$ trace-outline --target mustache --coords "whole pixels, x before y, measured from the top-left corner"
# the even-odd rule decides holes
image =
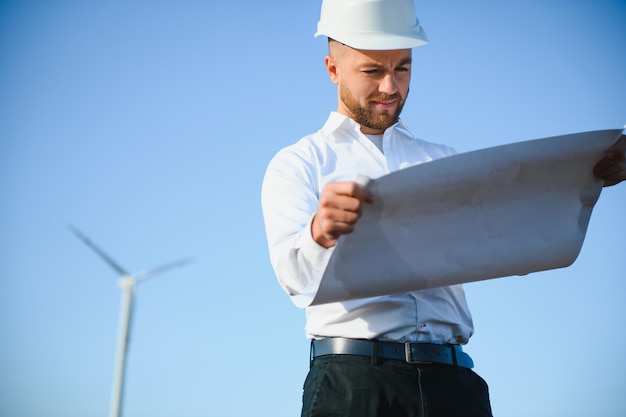
[[[384,94],[373,95],[369,97],[368,98],[369,101],[377,101],[375,102],[390,100],[401,100],[402,98],[399,94],[395,93],[397,94],[390,94],[392,95]]]
[[[399,102],[403,102],[406,98],[408,95],[410,91],[408,88],[405,97],[402,97],[400,93],[388,94],[383,93],[377,94],[373,94],[367,98],[370,101],[375,101],[394,100],[398,100]]]

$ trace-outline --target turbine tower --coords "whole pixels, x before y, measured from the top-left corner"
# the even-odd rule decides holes
[[[152,269],[144,271],[131,275],[100,248],[96,245],[84,234],[74,226],[68,224],[68,229],[86,245],[91,249],[114,270],[121,276],[119,283],[122,293],[117,350],[110,412],[109,417],[120,417],[122,405],[125,378],[126,360],[128,345],[128,341],[130,322],[132,311],[135,286],[141,281],[150,277],[168,270],[182,266],[192,261],[187,258],[168,263]]]

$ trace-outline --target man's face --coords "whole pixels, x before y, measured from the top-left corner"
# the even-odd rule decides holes
[[[411,49],[382,51],[373,51],[357,50],[340,44],[334,43],[331,47],[330,56],[326,58],[326,65],[332,81],[338,85],[338,112],[352,118],[361,125],[361,132],[371,134],[381,134],[386,129],[397,122],[408,93],[411,73]]]

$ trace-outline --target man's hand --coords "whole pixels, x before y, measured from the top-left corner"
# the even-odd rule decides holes
[[[334,246],[339,236],[343,234],[348,234],[352,232],[356,223],[361,215],[363,203],[373,203],[373,196],[369,189],[355,182],[331,182],[326,185],[320,198],[317,213],[315,214],[312,222],[311,231],[313,238],[317,243],[326,248]]]
[[[626,180],[626,136],[622,135],[615,144],[610,147],[604,158],[597,163],[594,168],[594,175],[598,178],[604,180],[604,186],[612,186]]]

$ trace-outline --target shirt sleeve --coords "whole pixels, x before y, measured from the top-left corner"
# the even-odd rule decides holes
[[[272,160],[267,168],[263,182],[261,200],[271,263],[282,288],[291,296],[313,298],[320,284],[324,272],[334,248],[327,249],[314,242],[311,233],[311,223],[318,206],[319,197],[317,171],[311,162],[314,158],[304,158],[294,149],[287,148],[280,151]]]

